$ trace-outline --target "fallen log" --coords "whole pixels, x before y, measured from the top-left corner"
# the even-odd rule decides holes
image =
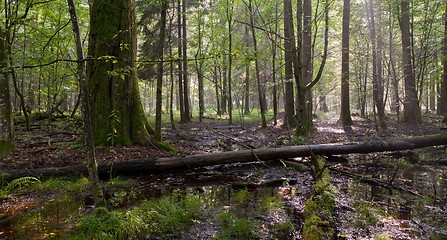
[[[396,151],[408,150],[433,146],[447,145],[447,134],[419,136],[405,139],[389,141],[371,141],[340,144],[322,144],[308,145],[288,146],[276,148],[267,148],[246,150],[193,155],[161,158],[135,161],[129,161],[111,164],[102,164],[98,166],[99,176],[104,179],[111,176],[122,175],[149,174],[177,170],[190,170],[200,167],[224,164],[237,163],[241,163],[303,157],[315,155],[330,155],[379,152]],[[29,169],[9,172],[8,175],[3,177],[3,181],[25,176],[32,176],[44,178],[62,176],[87,175],[87,170],[85,166],[80,165],[56,168]],[[0,176],[5,175],[0,172]]]

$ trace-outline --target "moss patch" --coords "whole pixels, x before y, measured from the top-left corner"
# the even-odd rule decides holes
[[[312,167],[315,183],[312,188],[312,193],[310,197],[306,202],[306,205],[304,209],[304,216],[303,239],[307,239],[311,240],[316,239],[335,239],[336,235],[336,232],[333,226],[333,219],[332,215],[335,208],[335,200],[333,192],[333,187],[330,182],[329,171],[323,167],[325,163],[324,158],[319,156],[312,160]]]
[[[0,157],[4,157],[10,155],[14,149],[14,144],[10,141],[0,141]]]

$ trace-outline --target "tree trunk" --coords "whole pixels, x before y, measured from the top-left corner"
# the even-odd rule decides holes
[[[227,113],[228,93],[228,84],[227,79],[228,81],[227,74],[227,70],[226,66],[223,66],[223,68],[221,72],[220,73],[221,78],[219,79],[222,79],[221,84],[221,91],[222,89],[221,96],[221,105],[222,113]]]
[[[312,92],[311,88],[303,88],[312,82],[313,74],[313,64],[312,57],[313,59],[312,46],[312,4],[311,0],[303,0],[303,14],[302,51],[301,57],[302,69],[302,91],[298,90],[298,115],[300,119],[297,123],[297,134],[303,136],[307,136],[313,127],[312,116]]]
[[[217,60],[214,60],[214,85],[216,97],[215,96],[216,102],[216,111],[217,115],[221,116],[222,115],[221,100],[219,88],[219,75],[217,69]]]
[[[289,146],[277,148],[267,148],[237,151],[221,152],[216,153],[191,155],[183,157],[172,157],[116,163],[111,168],[109,164],[99,165],[98,170],[101,178],[110,178],[110,176],[123,175],[150,174],[176,170],[185,170],[189,171],[194,168],[223,164],[240,163],[275,160],[318,155],[324,155],[328,156],[332,155],[362,153],[363,154],[377,152],[397,151],[408,150],[433,146],[447,145],[447,135],[441,134],[439,135],[418,136],[401,140],[387,141],[377,141],[359,142],[340,144],[321,144],[311,145]],[[24,176],[34,176],[44,178],[63,176],[78,176],[81,174],[86,174],[86,167],[81,165],[67,167],[21,170],[10,172],[5,181]]]
[[[414,68],[412,60],[412,52],[410,30],[410,5],[408,0],[402,0],[400,5],[401,9],[401,24],[400,24],[402,35],[402,57],[404,73],[405,101],[404,99],[404,121],[413,124],[418,124],[422,122],[421,113],[416,88],[416,84],[414,72]]]
[[[245,73],[244,86],[244,115],[249,115],[250,113],[250,67],[250,63],[249,59],[246,59]],[[250,46],[249,41],[249,28],[246,24],[245,29],[245,33],[244,38],[247,52]]]
[[[441,94],[440,92],[439,114],[443,114],[444,118],[443,122],[447,122],[447,2],[445,6],[444,25],[444,34],[442,54],[443,54],[442,61],[443,68],[442,79],[440,90]]]
[[[393,25],[392,5],[390,5],[389,8],[390,13],[389,20],[389,54],[389,66],[390,64],[389,70],[391,71],[392,79],[392,93],[393,91],[392,98],[391,111],[392,111],[396,112],[397,118],[399,121],[400,119],[400,107],[399,86],[399,78],[397,75],[397,73],[394,53],[393,28],[394,23]]]
[[[182,53],[183,61],[183,67],[182,71],[183,75],[184,101],[184,108],[185,112],[184,121],[189,122],[191,121],[191,117],[190,96],[190,89],[188,68],[187,53],[187,28],[186,19],[187,21],[186,14],[186,0],[182,0],[182,20],[183,18],[182,25],[182,30],[183,32],[182,37],[183,39],[182,44],[183,44],[182,48],[183,54]]]
[[[227,0],[226,15],[228,23],[228,93],[228,106],[229,124],[232,124],[233,119],[232,118],[233,103],[232,96],[232,78],[233,52],[232,48],[233,42],[232,40],[233,36],[233,10],[234,6],[233,1],[229,2],[229,0]]]
[[[168,43],[169,49],[169,58],[172,60],[169,62],[170,68],[170,98],[169,105],[170,121],[172,129],[176,129],[174,117],[173,106],[175,86],[174,71],[174,63],[172,59],[173,59],[173,50],[172,31],[172,27],[173,17],[170,17],[169,26],[169,36],[168,34],[169,41],[168,39],[169,45]]]
[[[350,104],[349,79],[349,38],[350,16],[350,0],[344,0],[343,12],[342,35],[342,66],[341,89],[341,105],[340,120],[343,125],[349,126],[353,124],[352,117],[351,119]]]
[[[67,0],[72,24],[73,28],[73,32],[76,44],[76,50],[78,65],[77,72],[81,90],[81,98],[83,102],[83,111],[84,133],[86,143],[87,153],[86,159],[91,191],[94,201],[96,205],[105,205],[102,190],[100,186],[95,151],[94,140],[93,136],[91,112],[90,99],[87,79],[86,78],[86,68],[83,49],[77,14],[74,2],[73,0]]]
[[[271,45],[272,57],[272,67],[273,71],[272,79],[273,85],[272,94],[273,102],[272,100],[273,106],[273,118],[275,127],[277,125],[278,105],[278,92],[276,68],[277,54],[277,47],[278,37],[275,33],[271,41],[272,41]],[[279,3],[277,2],[280,0],[275,0],[275,16],[277,20],[278,18],[278,7]],[[275,21],[274,33],[278,32],[278,21]]]
[[[252,0],[249,0],[250,21],[253,40],[253,48],[255,56],[255,72],[257,83],[258,92],[260,108],[261,118],[261,124],[262,128],[267,128],[267,124],[265,114],[267,109],[266,105],[265,96],[264,91],[265,93],[265,84],[262,83],[260,77],[260,72],[258,54],[256,33],[255,29],[254,20],[254,11],[252,3]]]
[[[177,44],[178,52],[178,103],[180,110],[180,122],[185,122],[185,120],[184,97],[183,76],[183,67],[182,60],[181,62],[183,52],[182,49],[182,40],[183,42],[182,35],[182,15],[181,0],[178,0],[177,13],[177,26],[178,46]]]
[[[376,28],[375,14],[376,14],[374,3],[374,0],[369,0],[369,11],[367,11],[370,18],[370,35],[372,48],[373,66],[373,99],[375,107],[377,111],[377,123],[378,128],[382,129],[386,129],[385,121],[383,94],[384,95],[383,89],[382,66],[382,49],[383,43],[381,34],[380,27]],[[377,15],[381,17],[380,11],[382,10],[378,10]],[[380,17],[378,17],[379,24],[380,26]],[[375,33],[377,28],[377,34]]]
[[[136,32],[134,0],[124,0],[116,1],[107,0],[103,1],[94,1],[91,6],[89,45],[89,56],[93,59],[87,63],[87,76],[91,97],[93,134],[97,145],[115,145],[148,144],[150,138],[149,133],[153,134],[154,130],[150,126],[146,118],[140,98],[135,64],[136,56]]]
[[[6,36],[7,34],[5,30],[0,28],[0,68],[2,71],[0,74],[0,158],[11,153],[14,149],[15,145],[14,140],[14,129],[12,109],[10,93],[9,85],[10,83],[10,75],[8,71],[7,43]]]
[[[23,90],[23,85],[22,83],[22,88],[19,87],[19,84],[17,80],[16,74],[14,69],[11,69],[11,71],[9,74],[12,78],[14,89],[19,99],[20,107],[23,113],[25,118],[26,130],[30,132],[30,120],[24,97]],[[9,60],[9,66],[12,66],[14,61],[13,60],[11,55],[12,49],[6,49]],[[7,47],[11,48],[10,46]]]
[[[295,127],[295,121],[294,117],[295,113],[295,105],[294,103],[295,99],[294,95],[293,76],[293,48],[295,43],[294,38],[292,11],[292,5],[291,0],[284,0],[284,46],[285,74],[284,78],[285,78],[285,115],[284,124],[291,127]]]
[[[436,51],[433,56],[433,63],[431,66],[430,77],[428,93],[429,103],[428,102],[430,112],[433,113],[435,112],[436,108],[436,96],[437,94],[435,86],[436,84],[438,73],[439,73],[437,69],[436,69],[439,65],[438,54]]]
[[[162,139],[161,127],[162,115],[162,95],[164,64],[164,47],[165,43],[166,27],[167,11],[168,5],[167,0],[162,0],[162,3],[160,15],[160,24],[159,43],[157,49],[157,57],[159,62],[157,68],[156,96],[156,112],[155,135],[155,140],[161,143]]]

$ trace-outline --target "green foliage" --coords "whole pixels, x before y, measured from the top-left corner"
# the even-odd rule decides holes
[[[47,180],[39,182],[39,183],[33,186],[37,189],[49,192],[75,192],[79,193],[86,189],[86,188],[88,184],[88,179],[84,177],[74,180],[67,179],[61,178],[51,178]]]
[[[192,195],[188,195],[179,201],[172,201],[168,198],[155,199],[144,202],[137,207],[127,211],[110,211],[105,208],[98,208],[91,214],[83,218],[78,225],[76,230],[66,238],[71,239],[124,239],[147,238],[148,236],[157,237],[163,237],[179,235],[193,224],[193,220],[199,216],[200,210],[203,204],[199,197]]]
[[[33,177],[25,176],[27,177],[23,177],[15,179],[6,184],[2,181],[0,183],[1,183],[0,188],[0,198],[3,198],[7,196],[11,191],[29,186],[30,185],[32,185],[38,182],[40,182],[40,180],[34,177]]]
[[[173,155],[176,155],[177,154],[177,150],[170,144],[167,142],[154,142],[154,145],[158,147],[160,149],[167,151]]]
[[[288,239],[290,238],[292,233],[294,230],[294,225],[291,220],[287,219],[274,224],[274,228],[276,235],[286,237],[290,237],[286,239]]]
[[[238,203],[242,203],[246,201],[250,198],[250,191],[249,193],[248,189],[242,189],[244,190],[240,190],[234,194],[233,199],[234,201]]]
[[[371,226],[372,226],[376,225],[379,219],[379,216],[384,215],[385,213],[376,208],[373,207],[368,204],[360,204],[356,207],[356,211],[357,215],[354,225],[355,224],[363,228],[367,229]]]
[[[40,182],[40,180],[34,177],[33,177],[25,176],[27,177],[23,177],[15,179],[8,183],[4,188],[5,192],[6,190],[7,192],[12,190],[21,188]]]
[[[290,140],[290,145],[298,145],[304,141],[305,140],[305,136],[297,135],[293,135]]]
[[[259,237],[258,235],[260,227],[258,222],[254,220],[236,217],[234,213],[227,211],[218,213],[218,217],[220,221],[220,225],[221,229],[220,229],[218,234],[214,236],[214,239],[219,239],[221,240],[226,239],[230,240],[231,239],[258,239]]]
[[[445,234],[444,236],[440,234],[436,233],[430,233],[428,237],[429,240],[440,240],[445,239]]]
[[[273,196],[268,196],[261,199],[260,202],[261,208],[259,209],[263,212],[268,212],[272,210],[279,209],[283,207],[281,196],[277,195]]]
[[[118,138],[117,126],[114,126],[110,131],[107,136],[107,141],[110,146],[114,146],[116,141]],[[120,120],[119,115],[117,110],[112,110],[112,111],[109,116],[110,121],[116,124],[120,124]]]
[[[299,163],[301,164],[297,164],[293,166],[290,167],[295,171],[302,172],[306,172],[308,171],[308,167],[304,164],[303,164]]]
[[[119,177],[113,178],[106,183],[106,186],[109,187],[121,189],[127,189],[135,186],[136,184],[135,180],[129,179],[125,179],[121,177],[117,176]]]

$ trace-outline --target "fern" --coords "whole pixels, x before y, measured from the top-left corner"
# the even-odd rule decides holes
[[[40,180],[34,177],[26,176],[27,177],[23,177],[15,179],[8,183],[2,190],[3,192],[7,193],[15,189],[16,189],[29,185],[33,184],[37,182],[40,182]]]

